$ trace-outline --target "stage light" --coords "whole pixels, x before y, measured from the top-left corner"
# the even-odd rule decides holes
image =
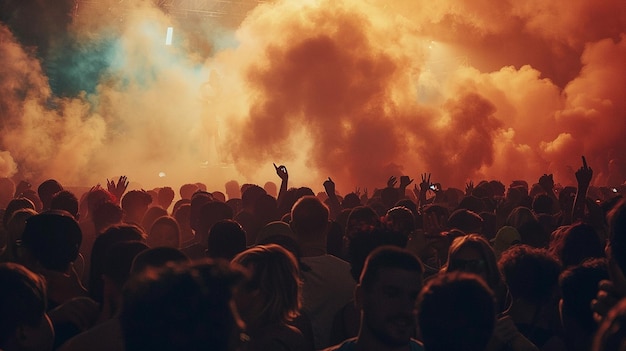
[[[173,31],[173,27],[168,27],[167,30],[166,38],[165,43],[166,46],[171,46],[172,44]]]

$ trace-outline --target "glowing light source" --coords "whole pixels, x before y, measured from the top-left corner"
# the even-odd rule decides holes
[[[165,45],[170,46],[172,45],[173,29],[173,27],[168,27],[167,30],[166,36]]]
[[[164,172],[159,172],[158,176],[161,178],[162,178],[166,177],[166,173]]]

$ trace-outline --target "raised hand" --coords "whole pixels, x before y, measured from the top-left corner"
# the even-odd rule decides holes
[[[330,196],[335,194],[335,184],[329,176],[328,178],[323,184],[324,187],[327,194]]]
[[[274,166],[277,174],[282,181],[287,181],[289,176],[288,173],[287,168],[283,165],[277,166],[275,165],[277,164],[273,163]]]
[[[589,167],[588,166],[586,160],[584,156],[582,156],[582,163],[583,163],[582,167],[578,169],[575,173],[575,174],[578,184],[579,187],[588,187],[591,181],[593,174],[593,170]]]
[[[413,183],[414,179],[410,179],[410,177],[408,176],[401,176],[400,179],[400,188],[405,188],[412,183]]]
[[[394,188],[397,182],[397,178],[395,176],[391,176],[388,180],[387,183],[387,187],[389,188]]]
[[[430,184],[431,186],[430,180],[431,174],[429,173],[425,173],[421,175],[420,191],[426,193],[430,188]]]
[[[117,202],[119,203],[129,184],[129,183],[126,176],[120,176],[118,180],[117,184],[112,180],[107,179],[107,190],[112,194],[115,196]]]
[[[467,196],[471,195],[473,193],[474,187],[473,181],[470,180],[467,184],[466,182],[465,195]]]

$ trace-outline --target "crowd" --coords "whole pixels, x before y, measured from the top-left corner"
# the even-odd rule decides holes
[[[626,201],[622,199],[623,187],[591,187],[593,171],[585,162],[575,173],[577,186],[558,186],[551,175],[543,175],[535,182],[513,181],[508,187],[498,181],[469,182],[465,189],[446,188],[424,173],[419,184],[408,176],[390,177],[387,184],[369,194],[358,190],[339,196],[330,177],[323,184],[325,191],[315,195],[311,188],[290,188],[287,167],[274,165],[281,186],[269,182],[263,186],[229,181],[222,190],[213,191],[201,183],[182,185],[177,192],[169,187],[127,191],[128,181],[125,176],[77,195],[52,178],[35,187],[6,178],[0,179],[0,350],[125,350],[334,351],[357,350],[496,351],[549,350],[600,351],[623,350],[626,340],[626,266]]]

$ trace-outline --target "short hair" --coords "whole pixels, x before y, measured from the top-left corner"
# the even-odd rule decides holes
[[[541,304],[546,302],[552,297],[553,289],[557,287],[559,275],[561,271],[561,267],[557,259],[550,254],[547,250],[531,247],[527,245],[517,245],[503,252],[498,264],[502,272],[512,297],[515,298],[520,298],[535,304]]]
[[[46,310],[46,304],[47,300],[45,283],[43,278],[24,267],[15,263],[0,263],[0,347],[4,347],[14,334],[17,328],[21,325],[37,326],[40,322]]]
[[[156,350],[168,351],[179,350],[200,351],[209,348],[218,351],[227,351],[230,337],[237,322],[231,310],[232,288],[244,278],[243,273],[225,262],[206,260],[192,265],[171,265],[158,269],[151,269],[143,274],[136,275],[127,283],[123,292],[123,304],[120,316],[120,323],[126,350],[131,351]]]
[[[267,194],[265,190],[261,187],[254,184],[250,184],[242,193],[242,203],[244,208],[251,208],[259,197]]]
[[[329,212],[328,207],[315,196],[308,195],[301,198],[294,204],[291,212],[292,228],[297,238],[308,237],[312,234],[315,235],[325,230],[328,226]]]
[[[35,259],[45,268],[50,270],[63,272],[67,270],[70,263],[77,259],[82,239],[82,232],[76,220],[68,213],[64,211],[49,211],[30,217],[26,220],[26,224],[21,241],[21,245],[29,250]]]
[[[348,256],[350,264],[350,273],[355,281],[359,281],[366,261],[368,257],[376,248],[384,246],[393,246],[401,248],[406,248],[406,236],[399,232],[391,230],[378,228],[357,230],[349,241],[348,248]]]
[[[246,249],[246,233],[238,222],[227,219],[219,221],[212,226],[208,234],[207,243],[208,248],[207,253],[209,257],[216,258],[222,258],[230,260],[238,254]]]
[[[151,226],[150,233],[149,231],[147,241],[150,246],[165,246],[170,240],[174,242],[175,248],[180,247],[181,241],[181,232],[180,227],[176,219],[172,217],[165,215],[157,218]],[[154,238],[154,229],[158,226],[166,226],[172,229],[167,238],[159,238],[163,240],[158,242],[158,239]]]
[[[198,185],[187,183],[189,184],[184,184],[180,187],[179,192],[180,195],[182,199],[191,199],[194,193],[198,191],[199,189]]]
[[[494,295],[490,288],[476,275],[463,272],[455,272],[435,276],[429,280],[418,297],[418,321],[425,349],[431,351],[480,351],[484,350],[493,332],[495,321],[496,308]]]
[[[245,288],[251,291],[258,290],[264,307],[260,313],[260,321],[267,323],[288,322],[297,317],[302,304],[300,274],[297,260],[293,254],[281,246],[274,244],[256,246],[242,252],[233,258],[233,262],[249,269],[251,276]]]
[[[418,257],[407,250],[393,246],[382,246],[372,251],[368,256],[365,262],[359,281],[360,284],[365,290],[370,291],[378,280],[379,272],[384,269],[398,269],[416,272],[420,274],[424,274],[424,268],[422,263]]]
[[[549,196],[545,194],[539,194],[534,197],[532,204],[532,210],[537,214],[552,214],[553,199]]]
[[[64,190],[61,184],[57,181],[53,179],[48,179],[39,185],[37,192],[38,196],[42,202],[44,209],[49,209],[45,206],[50,206],[50,202],[55,194],[59,192]],[[74,211],[69,213],[75,213]]]
[[[3,215],[3,225],[6,230],[8,223],[12,216],[14,212],[20,209],[24,209],[26,208],[31,209],[36,211],[35,206],[32,201],[28,199],[23,197],[19,197],[11,200],[7,205]]]
[[[110,201],[105,201],[100,204],[94,208],[93,213],[91,216],[96,230],[98,234],[102,231],[107,229],[109,226],[119,224],[121,223],[123,218],[124,212],[121,207],[114,203]]]
[[[450,228],[455,228],[460,230],[467,234],[474,233],[480,233],[482,230],[482,224],[483,220],[478,214],[472,211],[465,209],[458,209],[452,213],[448,219],[448,224]]]
[[[149,233],[154,222],[159,218],[168,215],[167,211],[159,206],[153,206],[149,207],[145,213],[141,222],[141,226],[147,234]]]
[[[121,206],[125,211],[136,206],[149,206],[152,202],[152,198],[149,193],[143,190],[131,190],[124,195],[121,200]]]
[[[79,203],[77,197],[71,192],[67,190],[63,190],[54,194],[51,199],[49,204],[51,210],[62,210],[66,211],[72,215],[76,219],[78,219],[79,209]]]

